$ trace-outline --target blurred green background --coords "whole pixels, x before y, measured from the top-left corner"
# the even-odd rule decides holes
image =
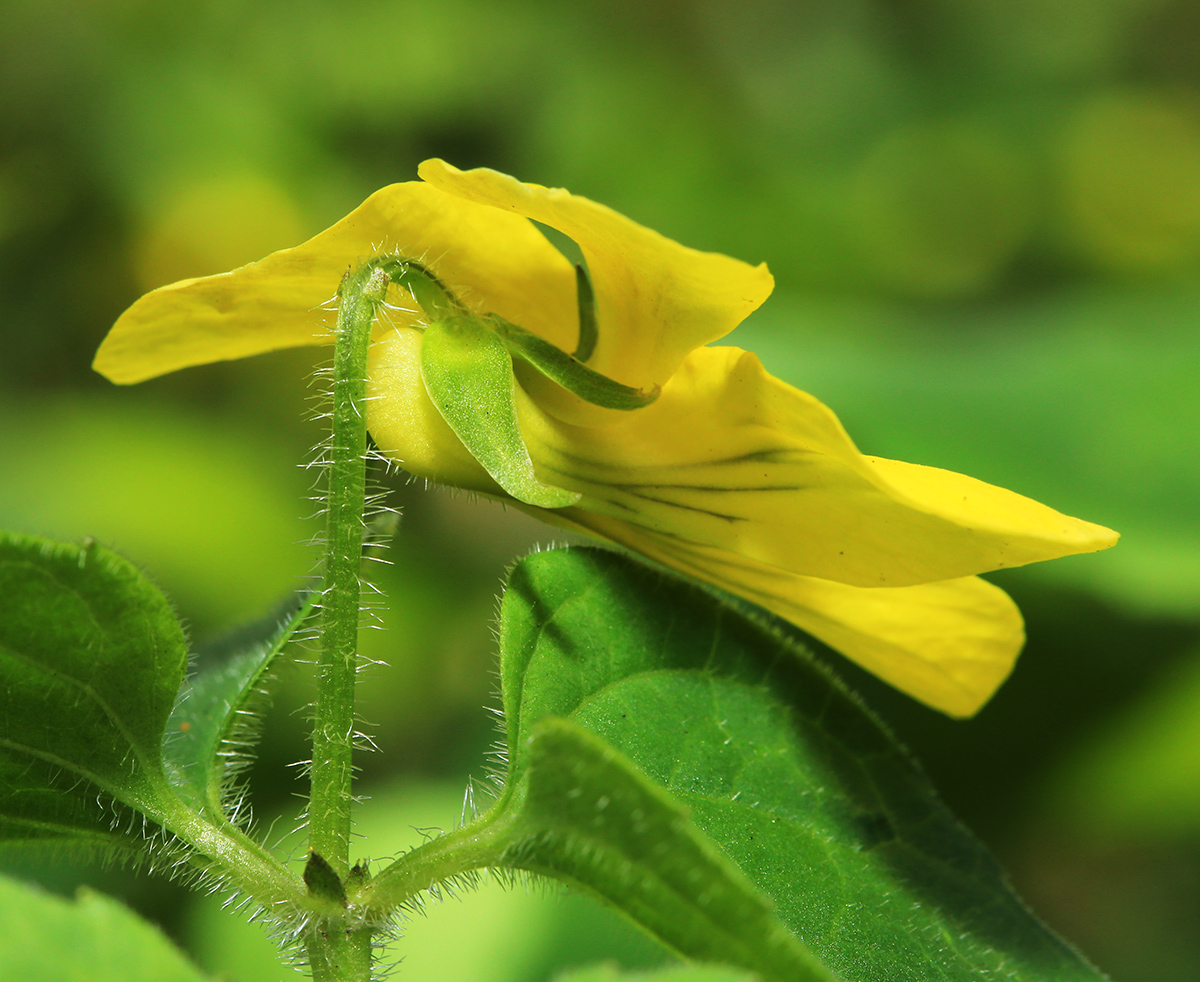
[[[947,721],[838,662],[926,766],[949,803],[994,849],[1032,906],[1118,980],[1195,981],[1200,960],[1200,106],[1200,3],[1177,0],[588,0],[570,4],[468,0],[176,0],[0,0],[0,526],[65,538],[93,535],[142,564],[173,598],[201,652],[220,649],[223,634],[264,614],[313,568],[310,473],[300,470],[322,433],[310,417],[315,350],[194,369],[123,391],[90,372],[90,358],[113,319],[143,291],[178,278],[218,272],[302,240],[432,155],[587,194],[687,244],[771,264],[777,294],[729,340],[758,351],[773,372],[831,404],[865,452],[961,470],[1123,532],[1116,550],[997,576],[1026,610],[1031,641],[1011,681],[975,721]],[[491,616],[505,564],[556,533],[504,509],[388,476],[405,516],[368,653],[390,664],[371,673],[362,705],[382,752],[362,760],[374,857],[405,848],[419,828],[457,822],[466,775],[485,776],[484,754],[495,737]],[[405,979],[542,980],[560,966],[612,955],[631,966],[661,958],[652,945],[590,903],[494,887],[415,923]],[[9,867],[64,889],[83,877],[158,917],[206,965],[244,982],[288,976],[264,965],[265,941],[207,901],[173,911],[176,888],[97,869],[79,874],[39,860]],[[258,816],[285,833],[299,809],[293,762],[304,757],[306,678],[302,667],[286,674],[253,780]],[[431,975],[421,951],[468,959]]]

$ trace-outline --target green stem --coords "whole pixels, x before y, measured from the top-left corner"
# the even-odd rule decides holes
[[[339,289],[340,305],[335,339],[332,442],[330,450],[321,634],[312,752],[309,833],[310,846],[344,882],[349,870],[353,738],[355,730],[354,695],[357,667],[357,641],[360,613],[360,570],[364,525],[366,429],[365,410],[367,356],[375,314],[389,283],[388,273],[370,262],[345,277]],[[307,942],[315,979],[339,982],[369,978],[369,931],[348,932],[337,923],[315,924]]]
[[[154,803],[140,809],[197,852],[196,863],[282,917],[312,915],[323,911],[323,905],[306,894],[303,882],[275,859],[265,847],[228,822],[216,823],[195,811],[175,795],[171,787],[163,787]]]
[[[369,922],[380,920],[421,892],[436,883],[470,871],[498,865],[506,849],[510,847],[521,824],[521,804],[525,793],[522,787],[515,794],[507,795],[484,815],[468,825],[429,841],[399,858],[362,887],[350,900],[359,917]]]
[[[332,429],[329,465],[321,634],[312,751],[309,832],[310,850],[324,861],[327,871],[309,882],[309,900],[335,906],[332,914],[313,918],[305,941],[315,982],[365,982],[370,978],[371,927],[362,927],[361,912],[344,910],[345,896],[333,877],[344,885],[349,875],[354,731],[354,698],[361,591],[360,571],[364,532],[366,427],[365,412],[367,359],[375,313],[391,282],[409,291],[430,317],[465,313],[465,308],[430,271],[420,264],[397,256],[379,256],[345,276],[339,289],[339,312],[335,338]]]
[[[346,982],[370,979],[371,945],[371,928],[348,930],[338,924],[331,924],[326,927],[311,930],[306,940],[306,949],[314,982]]]

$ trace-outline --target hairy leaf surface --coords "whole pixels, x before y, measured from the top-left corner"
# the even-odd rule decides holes
[[[578,813],[582,796],[598,816],[605,787],[619,780],[585,764],[598,745],[639,771],[722,850],[767,897],[788,929],[840,976],[856,981],[1096,980],[1103,977],[1039,923],[1009,889],[995,862],[939,801],[925,778],[881,725],[825,671],[791,643],[702,590],[608,552],[573,549],[531,555],[513,570],[501,612],[502,674],[511,761],[510,788],[529,785],[529,810],[545,826],[556,809],[564,829],[578,829],[574,860],[559,862],[559,874],[599,891],[657,933],[637,907],[645,878],[660,875],[652,849],[628,836],[626,850],[640,849],[643,877],[627,876],[625,898],[615,897],[603,860],[588,866],[587,817]],[[569,800],[570,781],[558,776],[559,804],[538,789],[548,762],[542,743],[547,719],[562,718],[604,741],[589,750],[562,748],[558,771],[576,770],[577,801]],[[731,950],[723,958],[706,949],[695,956],[750,967]],[[622,807],[624,799],[609,797],[604,810]],[[602,820],[617,831],[622,824],[610,815]],[[664,852],[677,841],[663,836]],[[631,810],[624,825],[637,826]]]
[[[535,726],[527,742],[527,789],[520,808],[525,832],[502,857],[499,864],[577,881],[622,909],[666,943],[692,958],[727,962],[753,969],[764,979],[792,982],[832,982],[832,977],[774,915],[769,901],[719,849],[689,821],[686,811],[603,741],[568,720],[552,717]]]
[[[213,818],[222,818],[230,783],[249,761],[248,755],[258,735],[258,724],[267,700],[266,688],[280,655],[312,613],[316,594],[305,594],[288,603],[284,611],[272,618],[262,637],[255,638],[214,664],[204,665],[186,682],[166,728],[164,752],[172,782],[192,804]]]
[[[53,840],[62,845],[78,839],[83,846],[133,844],[128,835],[112,832],[113,815],[96,801],[99,792],[142,809],[151,808],[163,790],[161,747],[164,729],[184,674],[187,654],[183,631],[164,596],[131,564],[111,551],[90,543],[80,546],[0,533],[0,590],[5,612],[0,621],[0,830],[9,841]]]

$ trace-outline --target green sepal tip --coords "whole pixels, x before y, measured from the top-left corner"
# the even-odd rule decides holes
[[[538,336],[495,315],[489,315],[487,321],[500,338],[511,355],[519,358],[548,378],[591,404],[612,410],[630,411],[646,407],[657,399],[660,391],[658,386],[648,390],[637,389],[620,383],[586,366],[575,356],[570,355]]]
[[[540,482],[534,472],[533,464],[521,434],[516,413],[512,359],[501,337],[475,318],[455,317],[432,322],[425,330],[421,351],[421,370],[426,389],[439,412],[470,453],[507,494],[526,504],[549,509],[568,507],[580,501],[580,494]]]
[[[582,265],[576,263],[575,270],[576,274],[577,302],[579,317],[579,340],[572,357],[580,362],[587,362],[594,352],[598,337],[598,332],[594,293],[588,274]]]

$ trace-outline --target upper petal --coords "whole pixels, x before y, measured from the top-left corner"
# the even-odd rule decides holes
[[[752,266],[726,256],[689,249],[599,204],[566,191],[523,183],[488,168],[461,171],[437,159],[423,162],[418,173],[425,180],[448,193],[533,219],[567,234],[579,245],[587,260],[596,295],[598,342],[588,366],[635,389],[662,384],[672,375],[689,352],[728,333],[769,296],[774,282],[765,265]],[[523,327],[542,333],[536,326],[518,321]]]
[[[342,273],[380,253],[391,252],[426,262],[471,308],[498,313],[562,346],[573,345],[576,320],[574,273],[570,264],[529,221],[511,213],[445,193],[427,184],[412,182],[383,187],[343,220],[306,242],[227,273],[175,283],[147,294],[130,307],[113,327],[96,356],[94,367],[115,382],[132,383],[188,366],[241,357],[291,346],[328,342],[335,314],[323,307],[334,297]]]
[[[1027,498],[951,472],[865,457],[857,450],[831,411],[816,399],[768,375],[754,355],[732,348],[701,348],[691,354],[654,403],[605,428],[572,427],[540,412],[530,399],[523,402],[522,429],[543,480],[584,494],[581,507],[627,524],[631,543],[640,533],[710,547],[797,574],[863,587],[899,587],[969,576],[980,572],[1106,548],[1117,540],[1110,530],[1071,518]]]

